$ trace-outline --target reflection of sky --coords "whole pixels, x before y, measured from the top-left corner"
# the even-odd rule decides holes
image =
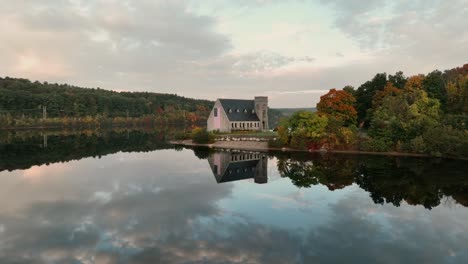
[[[259,185],[253,183],[253,180],[248,180],[230,183],[233,187],[232,195],[219,202],[220,207],[227,211],[231,211],[235,213],[241,212],[243,216],[248,217],[257,222],[267,225],[272,225],[283,228],[294,229],[309,227],[325,223],[331,216],[330,206],[334,206],[341,197],[356,191],[358,187],[354,186],[333,192],[331,192],[324,186],[313,186],[307,189],[304,188],[300,189],[293,185],[289,179],[283,178],[277,180],[271,181],[267,184]],[[270,160],[268,165],[269,171],[269,178],[277,179],[280,176],[277,170],[275,161]]]
[[[321,185],[298,189],[286,178],[280,178],[273,158],[269,162],[269,184],[256,184],[251,180],[217,184],[206,160],[200,160],[189,150],[163,150],[145,153],[118,153],[97,159],[89,158],[78,161],[33,167],[27,170],[0,172],[0,264],[14,260],[18,263],[178,263],[196,262],[213,263],[306,263],[317,262],[328,263],[353,262],[462,263],[468,261],[468,209],[456,204],[445,203],[431,210],[403,203],[401,207],[374,204],[367,193],[355,185],[331,192]]]

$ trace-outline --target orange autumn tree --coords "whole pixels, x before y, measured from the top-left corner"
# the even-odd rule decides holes
[[[372,107],[374,110],[380,106],[381,105],[382,105],[384,98],[388,97],[389,96],[395,96],[401,93],[403,91],[402,90],[394,86],[393,83],[389,82],[388,81],[384,89],[380,91],[376,92],[376,93],[373,98],[372,103]]]
[[[319,114],[323,114],[341,121],[347,126],[354,125],[356,124],[357,112],[354,106],[356,100],[353,95],[343,90],[331,89],[328,93],[320,97],[320,101],[317,105],[317,109]]]

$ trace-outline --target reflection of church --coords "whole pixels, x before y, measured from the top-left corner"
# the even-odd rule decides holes
[[[267,156],[259,153],[245,152],[216,152],[209,157],[208,161],[212,169],[214,175],[218,183],[221,183],[235,181],[254,178],[255,183],[262,184],[268,182],[267,169]]]

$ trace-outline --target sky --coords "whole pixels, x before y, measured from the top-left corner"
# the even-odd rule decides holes
[[[214,100],[218,98],[251,98],[255,96],[268,96],[271,107],[314,107],[322,95],[332,88],[341,88],[347,85],[358,86],[380,72],[394,73],[401,70],[408,76],[437,69],[444,70],[468,63],[468,0],[388,0],[293,0],[289,1],[271,0],[19,0],[0,0],[0,76],[20,77],[34,80],[72,84],[85,87],[97,87],[119,91],[146,91],[177,94],[181,96]]]

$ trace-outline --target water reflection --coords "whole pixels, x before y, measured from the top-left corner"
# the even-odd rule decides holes
[[[267,169],[268,171],[267,162],[267,155],[263,153],[238,151],[234,152],[228,151],[219,151],[221,152],[216,152],[209,156],[208,161],[215,177],[216,181],[220,183],[250,179],[254,179],[255,183],[263,184],[268,182]]]
[[[290,178],[295,185],[301,187],[308,187],[319,184],[324,185],[330,190],[341,189],[354,184],[369,192],[371,198],[377,204],[390,203],[398,207],[403,201],[413,205],[422,205],[428,209],[438,206],[443,198],[450,196],[462,205],[467,206],[468,190],[468,179],[465,174],[468,170],[468,165],[467,161],[420,159],[391,157],[369,156],[329,155],[321,156],[305,154],[279,157],[278,170],[282,176]]]
[[[65,162],[73,160],[77,160],[88,157],[99,157],[118,152],[151,151],[161,149],[173,148],[168,142],[170,136],[182,131],[185,128],[177,127],[164,127],[156,129],[141,129],[129,130],[125,129],[103,130],[56,131],[8,131],[0,133],[0,171],[7,170],[26,169],[32,166],[60,162]]]
[[[101,134],[49,135],[47,148],[38,149],[19,145],[33,145],[25,135],[23,139],[9,138],[11,144],[1,152],[3,170],[0,177],[0,263],[231,263],[468,263],[468,220],[466,162],[456,161],[357,156],[335,156],[279,153],[219,152],[209,149],[173,149],[156,133],[140,131],[115,131]],[[240,168],[237,176],[224,175],[231,168]],[[267,184],[254,184],[256,179]],[[12,149],[17,151],[10,153],[3,152]]]

